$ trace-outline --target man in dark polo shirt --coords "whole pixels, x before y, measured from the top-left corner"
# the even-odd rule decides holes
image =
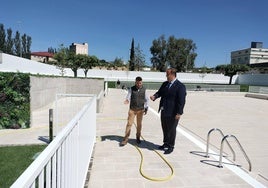
[[[129,104],[128,119],[125,132],[125,136],[123,140],[120,144],[122,146],[126,145],[128,141],[130,134],[132,125],[134,122],[135,115],[136,117],[137,125],[136,136],[136,140],[138,144],[141,142],[140,140],[142,125],[142,121],[143,115],[147,114],[148,107],[148,103],[149,99],[146,94],[146,89],[143,87],[142,82],[142,78],[138,76],[135,80],[135,86],[132,86],[129,90],[125,102],[124,100],[124,104]]]

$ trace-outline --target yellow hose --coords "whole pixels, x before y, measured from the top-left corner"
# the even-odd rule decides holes
[[[171,174],[166,177],[151,177],[147,175],[145,175],[142,169],[143,165],[143,155],[140,149],[136,146],[135,146],[138,151],[139,151],[141,158],[140,166],[139,170],[141,175],[145,178],[152,181],[166,181],[171,179],[174,175],[174,170],[170,163],[158,152],[155,149],[154,152],[158,154],[163,161],[168,165],[171,170]]]
[[[139,170],[141,175],[145,178],[152,181],[167,181],[171,179],[174,175],[174,170],[172,166],[159,152],[154,149],[153,150],[169,167],[171,171],[170,175],[169,175],[165,177],[151,177],[147,175],[146,176],[144,172],[143,171],[143,155],[141,149],[137,146],[134,147],[138,150],[138,151],[141,157],[141,160]],[[141,136],[144,141],[146,140]],[[134,122],[135,126],[137,125]]]
[[[144,159],[141,149],[137,146],[134,147],[138,150],[138,151],[141,157],[141,160],[139,170],[141,175],[145,178],[152,181],[167,181],[171,179],[174,175],[174,170],[172,166],[159,152],[154,149],[153,150],[167,165],[170,169],[171,171],[170,175],[169,175],[165,177],[151,177],[147,175],[143,172],[143,159]],[[101,119],[97,119],[100,120],[109,120],[107,121],[114,120],[127,120],[124,118],[105,118]],[[145,141],[146,141],[142,135],[141,138]],[[137,127],[135,123],[134,122],[135,127]]]

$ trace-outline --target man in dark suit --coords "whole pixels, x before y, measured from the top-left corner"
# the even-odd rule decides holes
[[[159,146],[159,149],[164,150],[165,150],[164,154],[170,154],[174,150],[176,135],[176,129],[180,118],[183,113],[184,105],[185,105],[186,91],[185,85],[180,82],[176,77],[176,69],[172,68],[168,68],[166,72],[167,81],[163,82],[161,86],[157,92],[152,96],[150,96],[150,100],[154,101],[158,98],[162,97],[161,98],[159,105],[159,112],[161,109],[161,122],[163,133],[163,145]]]

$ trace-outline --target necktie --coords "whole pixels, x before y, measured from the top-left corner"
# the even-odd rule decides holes
[[[168,85],[168,90],[171,86],[171,82],[169,82]]]

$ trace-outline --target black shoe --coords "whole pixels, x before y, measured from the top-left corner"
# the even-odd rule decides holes
[[[136,138],[137,145],[138,144],[142,143],[141,142],[140,138]]]
[[[165,144],[163,144],[163,145],[158,147],[159,150],[164,150],[168,148],[169,147]]]
[[[168,154],[172,153],[174,148],[173,147],[169,147],[164,153],[164,154]]]

